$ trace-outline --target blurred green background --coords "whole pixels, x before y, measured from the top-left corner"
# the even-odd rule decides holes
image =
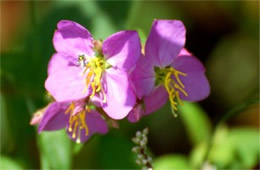
[[[136,155],[130,150],[134,145],[131,139],[137,130],[148,127],[150,132],[148,145],[150,154],[154,159],[155,169],[187,169],[200,168],[259,169],[259,104],[258,100],[259,90],[259,1],[248,1],[243,1],[1,1],[1,98],[1,155],[0,169],[63,169],[112,168],[131,169],[140,168],[135,163]],[[48,103],[44,86],[44,82],[47,76],[47,64],[54,51],[52,39],[57,22],[63,19],[75,21],[86,27],[91,32],[95,39],[104,39],[113,33],[125,29],[138,29],[143,44],[148,34],[154,19],[178,19],[183,21],[187,30],[186,48],[201,60],[207,68],[207,73],[211,86],[211,95],[205,100],[196,104],[186,103],[180,109],[178,119],[172,116],[169,103],[152,115],[145,117],[135,124],[130,123],[126,120],[120,121],[120,129],[111,129],[107,135],[97,135],[85,144],[76,144],[71,142],[64,131],[37,133],[37,127],[28,125],[34,112]]]

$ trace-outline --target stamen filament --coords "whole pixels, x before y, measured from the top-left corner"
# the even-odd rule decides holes
[[[106,68],[106,64],[103,59],[103,58],[98,57],[90,58],[85,57],[88,61],[83,72],[83,76],[84,76],[88,69],[89,71],[87,75],[84,83],[86,83],[86,85],[83,91],[84,94],[89,86],[90,85],[91,85],[92,91],[90,98],[94,97],[95,94],[101,92],[103,99],[103,103],[107,102],[106,101],[106,95],[103,89],[102,82],[101,83],[102,75],[103,72]]]
[[[180,88],[178,84],[174,84],[174,87],[179,90],[186,96],[188,96],[188,95],[185,90],[184,91],[181,87]]]
[[[65,112],[65,114],[67,114],[75,109],[75,105],[73,101]]]
[[[158,72],[157,76],[158,80],[162,80],[164,81],[164,85],[169,95],[169,99],[171,104],[171,107],[172,111],[177,110],[177,102],[174,100],[176,99],[182,106],[183,104],[183,103],[180,97],[180,92],[184,94],[186,96],[188,96],[187,92],[184,89],[185,87],[181,81],[178,75],[187,76],[187,74],[174,69],[175,68],[169,67],[171,68],[160,69],[156,68],[157,74]],[[175,77],[175,80],[172,78]],[[174,114],[176,113],[174,112],[173,112]]]
[[[176,91],[176,96],[179,103],[183,106],[183,103],[179,96],[179,91]]]
[[[77,137],[76,136],[77,128],[79,123],[77,122],[79,121],[76,121],[74,127],[72,137],[73,138]]]
[[[87,64],[83,72],[83,76],[85,74],[87,70],[91,67],[90,64]]]
[[[73,101],[65,112],[65,114],[66,114],[70,113],[69,124],[68,132],[72,132],[72,137],[74,140],[77,136],[76,142],[79,143],[80,143],[80,140],[81,130],[85,129],[85,135],[88,136],[89,134],[89,130],[85,119],[86,115],[86,111],[88,111],[89,113],[90,110],[88,106],[87,105],[84,109],[77,113],[73,113],[75,112],[75,104]]]
[[[170,70],[174,75],[177,81],[180,85],[182,88],[186,88],[185,87],[181,81],[179,77],[179,75],[186,76],[187,76],[187,74],[174,69],[174,68],[171,67]]]
[[[88,86],[91,80],[93,73],[94,75],[93,69],[90,69],[90,70],[86,78],[86,88]]]
[[[106,95],[102,86],[101,87],[101,91],[103,99],[103,103],[106,103],[107,100]]]
[[[96,85],[95,87],[95,82],[93,82],[91,83],[92,91],[92,95],[91,93],[90,98],[91,98],[95,95]]]
[[[81,120],[81,129],[83,129],[84,127],[85,131],[85,132],[86,137],[89,133],[88,127],[85,120],[85,111],[83,111],[83,113],[82,111],[80,115],[79,113],[79,116]]]

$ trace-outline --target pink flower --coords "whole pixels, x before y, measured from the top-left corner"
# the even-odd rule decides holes
[[[155,20],[145,46],[145,56],[143,56],[138,60],[136,68],[132,74],[132,78],[134,83],[136,94],[143,105],[142,110],[137,104],[134,109],[129,115],[128,119],[133,122],[137,121],[141,116],[149,114],[155,111],[164,105],[169,98],[171,106],[173,112],[177,111],[177,103],[182,104],[182,100],[193,101],[198,101],[207,97],[210,92],[210,87],[207,79],[205,75],[205,68],[198,59],[190,54],[187,50],[183,49],[185,44],[185,37],[186,31],[182,22],[177,20]],[[137,111],[136,108],[139,108]]]
[[[54,32],[53,43],[57,53],[52,58],[49,64],[48,71],[48,77],[45,83],[46,90],[59,102],[63,102],[79,100],[89,97],[92,99],[95,96],[99,104],[110,117],[114,119],[121,119],[125,117],[133,107],[135,103],[135,95],[131,87],[129,86],[128,73],[135,65],[141,54],[141,47],[139,38],[136,31],[121,31],[112,35],[102,42],[93,40],[92,36],[87,29],[77,23],[71,21],[63,20],[57,24],[58,29]]]
[[[51,131],[66,128],[68,134],[70,138],[78,143],[82,142],[86,142],[93,134],[97,133],[104,134],[108,132],[108,127],[105,121],[98,112],[89,109],[85,104],[85,102],[81,101],[74,102],[54,102],[48,105],[41,119],[39,124],[38,131],[40,133],[43,131]]]

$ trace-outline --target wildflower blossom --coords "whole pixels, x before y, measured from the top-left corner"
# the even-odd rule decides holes
[[[145,52],[144,56],[140,57],[135,70],[133,73],[133,80],[138,98],[138,100],[142,102],[145,108],[136,110],[133,110],[129,116],[129,121],[137,121],[140,117],[140,115],[146,115],[156,110],[166,103],[168,98],[170,101],[173,113],[177,110],[177,103],[183,104],[182,100],[193,101],[198,101],[207,97],[210,92],[210,87],[207,79],[205,75],[205,69],[199,60],[184,49],[186,32],[183,24],[181,21],[173,20],[155,20],[145,46]],[[135,105],[135,109],[140,106]]]
[[[105,121],[97,111],[92,110],[82,101],[77,101],[75,102],[54,102],[48,105],[39,124],[38,132],[46,131],[57,130],[64,128],[66,128],[68,134],[70,138],[78,143],[87,141],[94,133],[98,133],[103,134],[107,133],[108,129],[107,125]]]
[[[136,31],[122,31],[114,34],[109,37],[103,42],[94,40],[88,30],[82,26],[72,21],[62,20],[57,25],[58,29],[54,32],[53,43],[57,53],[52,58],[49,65],[48,77],[45,83],[46,88],[58,102],[63,102],[83,99],[89,96],[91,99],[96,98],[99,104],[110,117],[116,119],[121,119],[125,117],[133,107],[135,103],[135,96],[131,88],[129,87],[128,72],[133,68],[141,53],[140,50],[141,47],[139,38]]]

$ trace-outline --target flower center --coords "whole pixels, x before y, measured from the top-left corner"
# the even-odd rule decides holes
[[[183,76],[187,76],[188,75],[184,73],[177,70],[172,67],[168,66],[169,67],[162,68],[156,67],[154,68],[156,77],[155,84],[158,85],[162,84],[166,89],[169,95],[169,99],[171,104],[171,108],[173,112],[177,110],[177,104],[176,99],[182,105],[184,104],[180,98],[180,92],[184,94],[186,96],[188,96],[187,92],[184,90],[185,88],[179,77],[179,75]]]
[[[86,84],[85,88],[83,92],[84,94],[85,92],[89,86],[90,85],[91,85],[92,91],[90,98],[91,98],[97,93],[99,93],[100,97],[103,99],[103,103],[107,102],[106,101],[106,95],[103,88],[101,78],[102,80],[102,73],[103,73],[105,69],[109,68],[109,66],[104,59],[104,57],[103,56],[99,56],[91,58],[86,58],[88,59],[88,63],[84,55],[80,55],[78,58],[78,62],[80,66],[82,65],[85,67],[83,72],[83,76],[86,76],[85,81],[84,83]]]
[[[81,110],[77,112],[76,110],[76,106],[74,102],[73,101],[65,112],[65,114],[66,114],[70,113],[69,124],[68,132],[72,132],[72,138],[75,139],[77,135],[77,137],[76,142],[78,143],[82,142],[80,140],[81,132],[81,130],[85,129],[85,135],[87,136],[89,133],[88,127],[85,120],[86,112],[86,111],[90,112],[90,110],[87,106],[85,109],[81,109]]]

